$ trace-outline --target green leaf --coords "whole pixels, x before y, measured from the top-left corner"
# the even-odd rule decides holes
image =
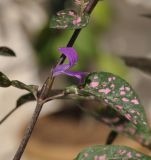
[[[16,53],[15,55],[14,51],[7,47],[0,47],[0,55],[3,56],[16,56]]]
[[[79,154],[74,160],[150,160],[151,158],[151,157],[137,151],[131,148],[125,146],[121,146],[109,145],[108,146],[102,145],[98,145],[90,147],[89,147],[85,149],[81,152]]]
[[[20,89],[24,89],[34,94],[37,93],[38,89],[38,86],[34,85],[27,85],[22,82],[21,82],[17,80],[12,80],[11,83],[11,85],[15,87]]]
[[[22,96],[18,98],[16,105],[16,109],[17,108],[26,103],[32,101],[36,100],[33,94],[31,93],[27,93],[29,94],[22,95]]]
[[[129,84],[123,79],[118,76],[114,75],[111,73],[104,72],[96,73],[96,72],[88,75],[85,81],[85,83],[79,86],[73,86],[66,88],[65,92],[67,96],[74,100],[74,96],[80,99],[99,100],[101,104],[102,104],[107,107],[102,109],[101,107],[100,111],[98,106],[98,110],[92,111],[87,112],[87,108],[83,107],[85,111],[89,114],[93,116],[97,119],[103,122],[108,125],[114,130],[120,133],[127,135],[133,139],[140,143],[144,146],[151,148],[151,131],[146,119],[146,116],[143,108],[138,97],[135,92]],[[92,107],[95,108],[95,106]]]
[[[8,87],[12,86],[17,88],[26,90],[30,92],[36,97],[37,95],[38,90],[38,86],[36,85],[27,85],[22,82],[21,82],[17,80],[13,80],[11,81],[4,73],[0,72],[0,87]]]
[[[7,87],[11,86],[11,82],[6,75],[1,72],[0,73],[0,87]]]
[[[61,10],[63,11],[59,11],[56,16],[53,16],[50,23],[50,28],[61,29],[79,29],[84,27],[88,24],[89,20],[89,15],[87,14],[83,14],[82,16],[77,14],[77,12],[73,10]]]
[[[137,95],[131,86],[123,79],[111,73],[105,72],[101,72],[99,73],[93,73],[89,74],[85,81],[85,84],[82,85],[80,91],[81,92],[89,94],[88,93],[96,97],[101,100],[103,100],[106,104],[110,106],[130,121],[135,125],[144,129],[148,131],[148,127],[145,113],[143,108]]]

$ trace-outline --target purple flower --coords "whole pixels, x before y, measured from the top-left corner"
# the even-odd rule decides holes
[[[57,76],[61,74],[66,74],[66,75],[75,77],[79,79],[81,83],[83,81],[85,77],[88,73],[86,72],[70,71],[70,67],[71,68],[77,63],[78,59],[78,55],[74,48],[70,47],[65,47],[67,48],[59,48],[59,51],[66,56],[69,62],[68,64],[63,64],[56,66],[53,70],[53,76]]]

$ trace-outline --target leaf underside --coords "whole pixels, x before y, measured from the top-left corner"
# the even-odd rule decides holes
[[[63,10],[61,11],[60,11],[56,14],[58,15],[53,16],[50,23],[50,28],[61,29],[79,29],[87,26],[87,25],[89,21],[89,15],[87,14],[83,14],[82,16],[78,15],[76,11],[72,10]]]
[[[95,146],[89,147],[85,149],[81,152],[79,154],[74,160],[150,160],[151,158],[151,157],[150,157],[131,148],[125,146],[121,146],[107,145],[109,146],[101,145],[97,145]]]
[[[3,47],[5,46],[1,47],[0,48],[0,55],[3,56],[14,56],[12,57],[16,56],[16,55],[13,50],[7,47]]]

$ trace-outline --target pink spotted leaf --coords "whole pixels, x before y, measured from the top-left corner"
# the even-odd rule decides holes
[[[151,131],[149,126],[147,122],[146,115],[143,108],[141,103],[137,95],[131,86],[123,79],[111,73],[104,72],[96,73],[96,72],[88,75],[85,80],[85,81],[86,82],[79,86],[75,86],[69,87],[67,88],[67,92],[71,92],[77,94],[75,95],[84,96],[82,97],[90,95],[88,96],[94,97],[94,99],[100,100],[100,102],[105,104],[107,106],[111,107],[112,111],[116,111],[115,117],[111,117],[108,115],[98,113],[97,118],[98,120],[98,115],[102,115],[100,119],[104,122],[111,126],[115,130],[119,132],[127,135],[138,141],[145,146],[148,146],[151,142]],[[114,121],[118,119],[118,125],[114,124],[113,120]]]
[[[148,129],[148,126],[145,113],[140,101],[137,95],[131,86],[123,79],[111,73],[103,72],[99,72],[101,73],[92,73],[88,75],[83,86],[81,86],[81,91],[87,92],[91,94],[96,96],[97,98],[102,100],[108,105],[109,105],[118,112],[135,125],[138,126],[140,126],[146,130],[146,131],[151,129]]]
[[[50,24],[50,28],[61,29],[79,29],[87,26],[87,25],[89,21],[89,15],[85,13],[86,14],[79,15],[76,11],[72,10],[64,10],[57,12],[57,14],[56,15],[52,17]]]
[[[151,158],[151,157],[146,155],[131,148],[125,146],[121,146],[109,145],[108,146],[102,145],[97,145],[95,146],[94,146],[86,148],[81,152],[78,155],[74,160],[114,160],[112,159],[117,160],[150,160]]]

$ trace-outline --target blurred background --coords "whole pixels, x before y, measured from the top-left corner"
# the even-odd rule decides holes
[[[151,120],[151,101],[150,97],[151,93],[151,89],[150,76],[136,69],[127,67],[119,56],[151,57],[151,19],[141,16],[145,14],[151,14],[151,1],[147,0],[104,0],[97,5],[91,17],[88,27],[83,29],[74,46],[79,54],[79,61],[77,65],[74,69],[84,71],[109,71],[126,79],[130,82],[137,92],[145,108],[149,122]],[[17,58],[12,58],[0,57],[0,70],[13,79],[17,79],[28,84],[36,84],[41,86],[47,76],[52,65],[59,59],[58,47],[65,47],[73,32],[72,30],[55,30],[49,28],[51,16],[58,11],[70,6],[72,0],[25,0],[0,0],[0,46],[8,46],[16,52]],[[86,146],[94,144],[104,144],[107,136],[110,131],[108,127],[95,120],[88,115],[84,115],[74,101],[66,101],[57,100],[45,105],[25,153],[22,158],[24,160],[51,160],[72,160],[80,150]],[[0,126],[0,159],[5,160],[9,160],[13,158],[19,144],[25,128],[30,119],[35,107],[35,102],[27,104],[14,113],[7,121]],[[15,100],[25,92],[10,87],[6,89],[0,88],[0,119],[12,108],[15,106]],[[67,86],[78,82],[71,77],[61,76],[55,80],[54,88],[63,88]],[[149,154],[148,150],[144,149],[135,142],[120,135],[114,143],[128,145]],[[84,105],[93,105],[84,103]]]

